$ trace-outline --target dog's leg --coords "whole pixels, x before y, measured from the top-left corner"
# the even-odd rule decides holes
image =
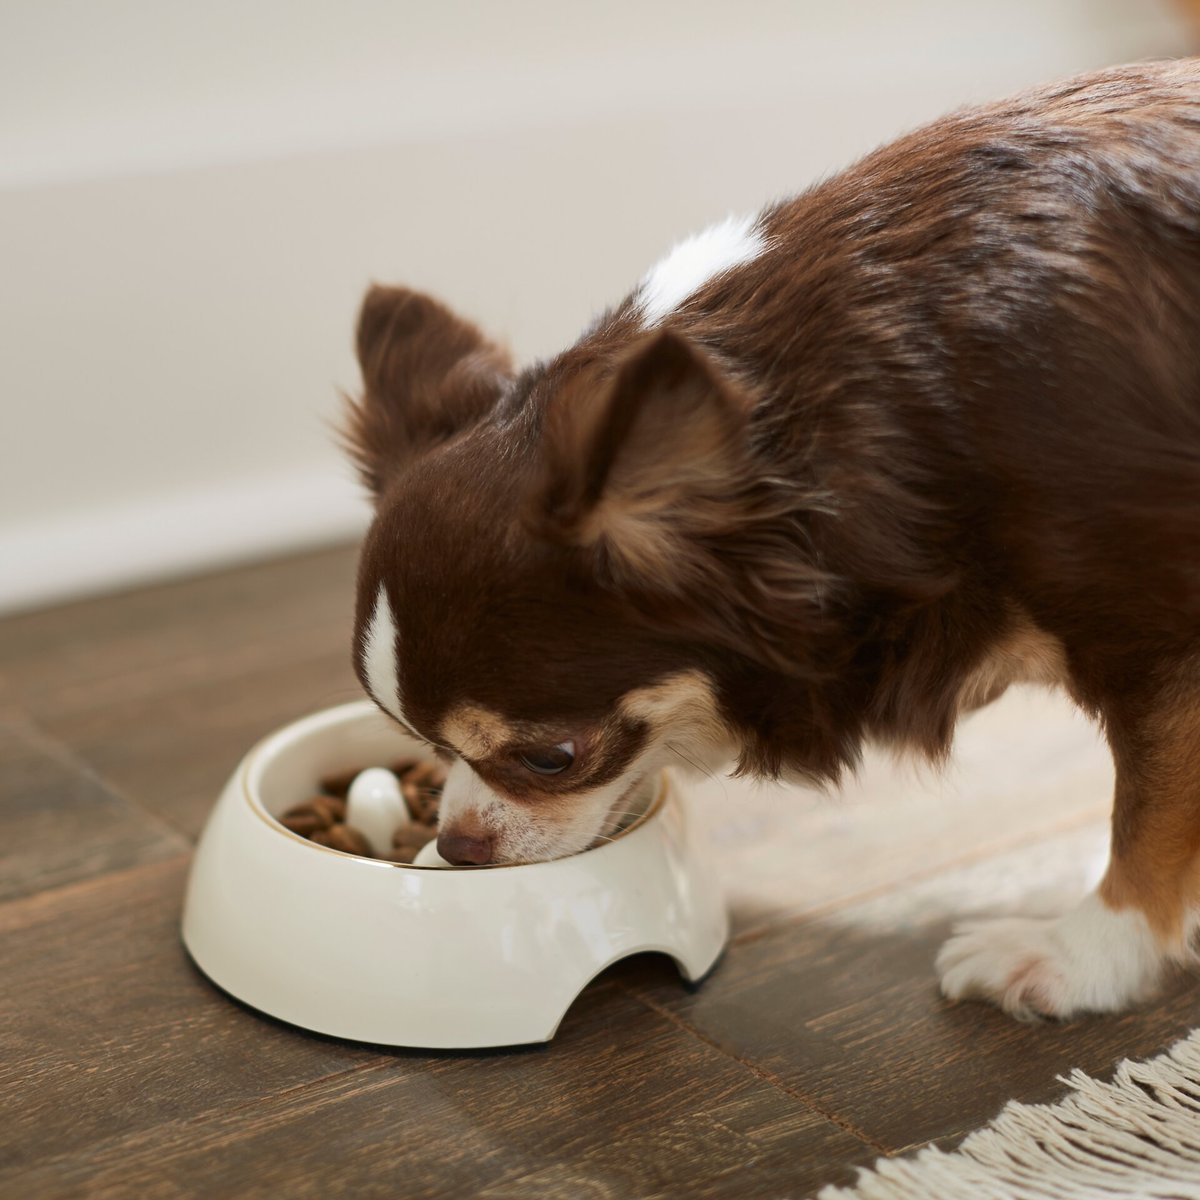
[[[985,998],[1018,1017],[1050,1016],[1064,1019],[1080,1013],[1118,1011],[1150,995],[1168,963],[1188,957],[1189,922],[1200,900],[1200,699],[1176,695],[1142,706],[1139,712],[1109,712],[1106,723],[1116,767],[1112,854],[1107,872],[1097,891],[1064,916],[1043,920],[1014,918],[977,921],[960,925],[938,955],[937,968],[943,993],[951,999]]]

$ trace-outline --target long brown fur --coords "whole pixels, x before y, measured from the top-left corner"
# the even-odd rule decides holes
[[[870,737],[944,756],[962,705],[992,698],[1016,669],[972,692],[1007,646],[1035,644],[1077,701],[1106,725],[1118,763],[1117,859],[1106,888],[1110,903],[1152,909],[1161,928],[1175,928],[1196,884],[1200,826],[1196,644],[1200,623],[1200,60],[1112,69],[951,116],[906,136],[763,216],[764,253],[712,279],[648,333],[633,292],[559,356],[514,375],[503,353],[435,302],[404,291],[372,291],[358,334],[366,391],[349,428],[355,454],[380,506],[362,563],[360,625],[382,580],[405,622],[406,678],[414,723],[434,731],[448,707],[470,700],[522,721],[565,713],[603,722],[624,693],[685,670],[710,678],[744,772],[838,778]]]

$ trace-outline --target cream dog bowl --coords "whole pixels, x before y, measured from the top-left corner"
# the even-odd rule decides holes
[[[551,1039],[569,1006],[592,978],[617,960],[644,950],[670,954],[687,980],[698,980],[713,966],[727,939],[728,922],[701,836],[690,827],[669,773],[647,783],[646,813],[612,841],[568,858],[543,863],[450,870],[396,864],[334,852],[288,831],[274,818],[313,793],[318,778],[424,752],[366,701],[316,713],[281,729],[254,747],[234,772],[207,823],[193,860],[183,914],[183,941],[198,967],[224,990],[258,1010],[315,1032],[374,1043],[423,1048],[483,1048],[545,1041]]]

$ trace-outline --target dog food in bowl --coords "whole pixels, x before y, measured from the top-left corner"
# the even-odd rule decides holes
[[[459,1050],[547,1041],[585,985],[615,960],[651,949],[669,953],[693,982],[710,970],[726,939],[728,923],[704,837],[689,820],[675,781],[665,772],[647,776],[621,804],[639,815],[626,830],[582,854],[505,869],[444,870],[422,859],[410,866],[319,847],[281,823],[333,830],[362,768],[431,757],[367,699],[309,715],[274,732],[243,756],[225,785],[194,852],[183,913],[184,942],[202,972],[250,1007],[305,1029],[373,1044]],[[341,781],[328,777],[357,767]],[[420,854],[437,850],[432,839]]]
[[[283,812],[279,823],[314,843],[350,854],[410,864],[427,844],[436,838],[439,801],[446,774],[438,763],[406,758],[389,768],[371,768],[320,780],[318,795]]]

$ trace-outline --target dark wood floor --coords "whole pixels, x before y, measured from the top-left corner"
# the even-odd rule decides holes
[[[654,957],[624,962],[588,988],[549,1047],[457,1055],[387,1050],[308,1035],[242,1008],[209,985],[184,956],[177,929],[190,849],[222,782],[255,739],[292,717],[358,695],[347,657],[354,551],[340,548],[8,619],[0,624],[0,1189],[3,1197],[101,1196],[672,1197],[800,1197],[853,1176],[853,1167],[935,1140],[945,1144],[993,1116],[1007,1099],[1045,1100],[1060,1092],[1055,1076],[1073,1067],[1103,1074],[1119,1057],[1149,1055],[1198,1024],[1200,991],[1184,978],[1140,1014],[1064,1025],[1021,1026],[980,1005],[949,1006],[936,993],[931,962],[956,913],[1052,908],[1079,894],[1101,867],[1110,770],[1096,735],[1062,703],[1040,694],[1013,695],[965,724],[956,767],[942,779],[875,758],[843,799],[717,781],[697,790],[692,802],[717,843],[736,936],[717,972],[697,991],[685,989],[669,964]]]

